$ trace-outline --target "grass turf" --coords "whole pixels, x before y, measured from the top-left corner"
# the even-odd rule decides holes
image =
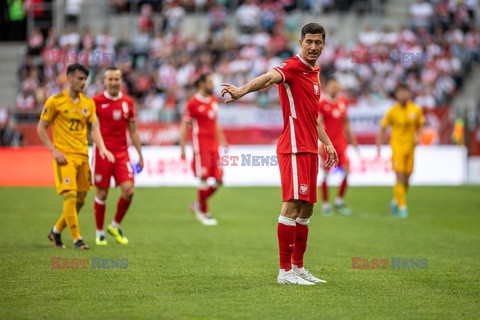
[[[311,222],[306,267],[329,283],[310,287],[276,285],[277,265],[276,223],[281,201],[279,188],[223,188],[211,200],[211,210],[220,223],[215,227],[201,226],[187,209],[187,204],[196,192],[191,188],[139,188],[122,227],[131,242],[128,246],[117,245],[112,237],[107,235],[108,247],[94,246],[93,192],[89,193],[88,200],[79,217],[81,230],[85,241],[93,248],[83,252],[74,250],[67,230],[62,234],[67,250],[55,250],[45,236],[61,212],[61,198],[56,196],[53,188],[0,188],[0,248],[2,260],[0,267],[0,319],[29,318],[59,319],[72,318],[94,319],[105,318],[206,319],[335,319],[339,318],[404,319],[478,319],[480,315],[480,196],[480,187],[412,187],[409,193],[410,219],[392,219],[387,211],[392,189],[386,188],[350,188],[347,201],[355,213],[350,217],[335,215],[329,218],[321,216],[318,204]],[[397,256],[406,259],[428,259],[428,268],[424,270],[352,269],[351,257],[390,259]],[[98,257],[105,259],[128,259],[128,269],[52,269],[52,257],[87,259]],[[111,220],[119,192],[112,189],[107,204],[107,221]]]

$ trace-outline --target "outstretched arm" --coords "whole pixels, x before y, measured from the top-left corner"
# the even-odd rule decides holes
[[[240,87],[236,87],[232,85],[228,84],[222,84],[223,88],[221,92],[223,98],[227,92],[231,97],[230,99],[223,101],[226,103],[234,102],[242,97],[248,93],[258,91],[268,87],[273,84],[278,83],[282,80],[281,74],[273,69],[272,69],[266,73],[259,76],[253,79],[246,84]]]

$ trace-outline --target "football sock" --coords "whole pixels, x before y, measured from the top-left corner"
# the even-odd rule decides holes
[[[396,183],[394,187],[394,197],[399,207],[403,207],[406,206],[406,194],[405,185],[401,183]]]
[[[111,225],[112,227],[118,230],[120,228],[120,224],[118,223],[114,220],[112,220]]]
[[[70,232],[72,239],[75,241],[81,238],[80,233],[78,220],[78,216],[76,211],[76,207],[77,193],[74,191],[69,191],[64,194],[63,209],[63,213],[62,215],[66,222],[68,228]],[[57,228],[58,230],[58,225]]]
[[[117,210],[114,219],[115,222],[119,224],[121,223],[131,203],[131,200],[129,201],[120,196],[117,205]]]
[[[208,189],[204,189],[200,188],[198,190],[198,201],[200,208],[200,210],[204,213],[208,212],[208,206],[207,199]]]
[[[323,203],[327,203],[328,201],[328,188],[327,184],[326,179],[322,181],[321,187],[322,199]]]
[[[62,215],[57,222],[55,226],[57,228],[58,232],[59,233],[60,233],[64,230],[67,225],[63,215]],[[77,215],[79,214],[81,209],[85,203],[85,199],[78,199],[77,197],[76,204]]]
[[[342,181],[339,187],[338,192],[338,197],[343,198],[347,188],[347,176],[345,176]]]
[[[103,229],[102,230],[98,230],[97,228],[96,232],[96,236],[98,237],[103,236],[105,236],[105,233]]]
[[[104,225],[105,215],[106,206],[105,201],[101,200],[96,197],[95,196],[94,203],[94,211],[96,227],[97,230],[103,230]]]
[[[292,265],[296,265],[298,268],[302,268],[304,264],[304,254],[306,250],[308,237],[308,229],[309,219],[304,219],[296,218],[295,235],[295,245],[293,249],[292,257],[291,262]]]
[[[279,216],[278,220],[277,233],[279,249],[280,269],[287,271],[291,270],[292,253],[293,253],[295,245],[295,235],[296,227],[295,220],[284,216]]]

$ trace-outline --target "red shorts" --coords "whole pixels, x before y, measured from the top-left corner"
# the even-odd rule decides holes
[[[343,149],[336,149],[338,156],[338,162],[337,166],[340,167],[345,167],[345,166],[349,167],[350,163],[350,160],[347,154],[347,149],[345,148]],[[324,163],[327,157],[326,154],[324,144],[320,149],[320,153],[323,161],[322,162],[322,167],[326,170],[328,171],[332,168],[328,167],[324,167]]]
[[[277,153],[281,179],[282,193],[282,199],[284,203],[291,199],[302,200],[312,204],[317,201],[316,190],[318,170],[318,154],[310,153],[297,153],[295,154],[278,154]]]
[[[212,152],[208,153],[204,153],[194,154],[192,164],[192,168],[195,176],[203,180],[208,179],[206,178],[213,177],[218,181],[222,179],[223,172],[219,164],[219,156],[218,152]]]
[[[106,158],[102,159],[99,154],[98,149],[95,148],[95,154],[93,159],[93,163],[92,167],[94,168],[93,179],[94,185],[101,188],[109,188],[110,184],[111,177],[113,176],[115,180],[117,186],[126,181],[134,181],[134,176],[130,161],[128,152],[124,152],[114,153],[115,159],[115,163],[110,163]]]

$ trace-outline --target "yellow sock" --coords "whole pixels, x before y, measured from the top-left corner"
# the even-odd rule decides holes
[[[406,206],[406,189],[404,184],[398,183],[394,186],[394,197],[397,202],[397,203],[400,208]]]
[[[55,225],[57,230],[59,230],[61,233],[67,225],[63,213]],[[76,205],[77,215],[79,214],[81,209],[85,203],[85,199],[79,200],[81,199],[77,199],[76,201]]]
[[[80,234],[77,211],[76,212],[76,207],[77,193],[74,191],[70,191],[64,194],[63,211],[62,217],[64,217],[66,224],[70,232],[71,236],[74,241],[81,238]]]

